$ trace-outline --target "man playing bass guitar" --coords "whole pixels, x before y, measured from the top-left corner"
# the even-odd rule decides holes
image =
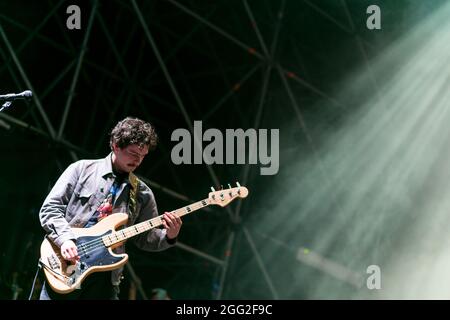
[[[57,248],[63,261],[75,264],[83,254],[87,255],[87,251],[83,253],[77,245],[77,236],[71,228],[91,228],[105,218],[116,213],[126,213],[128,217],[127,225],[132,225],[159,216],[154,195],[150,188],[133,174],[148,153],[156,147],[157,136],[152,125],[139,119],[129,117],[117,123],[110,135],[110,146],[112,151],[106,158],[94,160],[80,160],[70,165],[59,178],[45,200],[39,214],[40,222],[47,234],[47,238],[51,244]],[[44,284],[40,296],[40,300],[57,299],[116,299],[123,267],[117,269],[89,274],[81,285],[79,289],[63,294],[52,289],[47,280]],[[134,245],[145,251],[160,251],[171,247],[175,244],[182,222],[178,216],[166,212],[162,217],[162,229],[154,228],[133,238]],[[124,253],[125,247],[123,242],[113,249],[116,254]],[[93,240],[81,248],[89,246],[95,249]],[[44,263],[51,264],[51,259]],[[45,265],[49,271],[50,266]]]

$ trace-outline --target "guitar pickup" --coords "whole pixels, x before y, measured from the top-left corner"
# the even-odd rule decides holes
[[[59,269],[60,267],[60,262],[58,258],[53,254],[54,255],[49,256],[48,258],[48,262],[49,266],[53,269]]]

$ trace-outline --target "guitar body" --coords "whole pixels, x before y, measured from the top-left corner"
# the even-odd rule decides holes
[[[123,244],[124,241],[116,243],[112,246],[107,246],[102,238],[103,237],[114,233],[117,227],[123,225],[127,222],[128,216],[122,213],[117,213],[109,216],[103,219],[91,228],[71,228],[77,237],[76,243],[80,259],[74,264],[62,258],[59,248],[46,238],[41,245],[41,262],[44,266],[44,270],[48,283],[54,291],[64,295],[81,287],[82,282],[90,273],[114,270],[122,266],[128,261],[128,254],[115,254],[112,249]]]

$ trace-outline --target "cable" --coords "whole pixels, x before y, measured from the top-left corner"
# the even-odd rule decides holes
[[[31,300],[34,289],[34,288],[39,272],[42,268],[41,260],[39,259],[38,263],[38,267],[34,278],[32,286],[28,300]]]

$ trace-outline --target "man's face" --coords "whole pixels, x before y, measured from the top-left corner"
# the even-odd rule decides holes
[[[128,172],[126,173],[132,172],[137,169],[137,168],[141,163],[144,158],[148,153],[148,146],[140,147],[135,144],[127,146],[123,148],[119,148],[116,144],[113,144],[113,165],[116,170],[123,172]]]

